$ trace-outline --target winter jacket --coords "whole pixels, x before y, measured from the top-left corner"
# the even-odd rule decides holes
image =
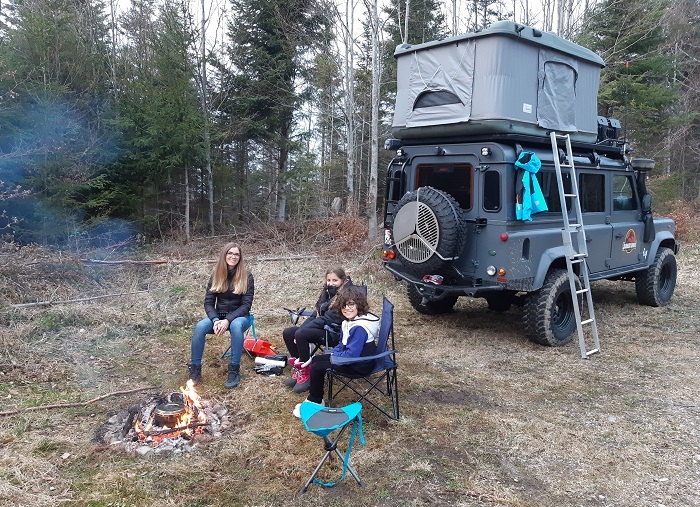
[[[232,280],[237,268],[228,271],[228,291],[221,293],[216,293],[211,291],[213,276],[209,279],[206,291],[204,305],[207,316],[213,321],[223,318],[225,318],[231,323],[235,318],[248,316],[252,307],[254,295],[254,279],[252,273],[248,272],[248,286],[246,294],[236,294],[231,290]],[[226,317],[221,317],[224,313]]]
[[[341,323],[342,335],[340,343],[334,348],[332,354],[336,356],[345,357],[359,357],[367,355],[372,355],[376,350],[376,345],[375,341],[378,335],[380,326],[380,318],[371,313],[365,315],[357,316],[352,320],[346,320]]]
[[[331,290],[327,287],[323,289],[316,306],[316,312],[310,317],[302,323],[301,327],[306,327],[319,329],[323,329],[327,325],[333,327],[339,326],[344,319],[337,310],[329,308],[337,292],[341,291],[348,287],[354,286],[349,276],[344,285],[334,291]],[[335,341],[339,340],[339,332],[338,334]]]

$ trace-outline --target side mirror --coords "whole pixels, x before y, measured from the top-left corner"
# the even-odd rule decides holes
[[[645,194],[642,198],[642,210],[644,213],[648,213],[651,211],[652,201],[652,196],[649,194]]]

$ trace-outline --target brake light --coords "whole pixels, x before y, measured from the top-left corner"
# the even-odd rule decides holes
[[[384,250],[382,260],[385,261],[391,260],[395,259],[396,255],[396,253],[392,250]]]

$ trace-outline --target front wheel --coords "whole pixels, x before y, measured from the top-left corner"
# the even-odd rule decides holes
[[[668,304],[672,298],[675,289],[677,274],[677,265],[675,255],[671,249],[664,247],[660,247],[651,266],[647,270],[637,273],[635,280],[635,287],[638,301],[642,304],[654,307],[664,306]]]
[[[528,295],[525,302],[523,316],[523,326],[528,339],[539,344],[549,346],[561,346],[570,342],[576,329],[576,315],[570,288],[569,279],[567,270],[561,269],[552,269],[547,275],[542,288]],[[575,285],[577,292],[582,287],[577,276]],[[580,309],[582,299],[579,295],[578,304]]]
[[[458,299],[457,295],[446,293],[444,293],[441,297],[423,302],[424,297],[413,283],[408,283],[407,288],[407,296],[412,307],[421,314],[432,315],[444,314],[450,312],[453,308]]]

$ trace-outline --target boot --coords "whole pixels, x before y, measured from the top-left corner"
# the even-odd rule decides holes
[[[298,378],[299,374],[299,370],[295,367],[292,367],[293,372],[292,373],[291,378],[288,379],[284,381],[284,385],[290,388],[292,388],[296,385]]]
[[[233,388],[239,385],[240,379],[240,364],[228,364],[228,377],[225,383],[225,388]]]
[[[202,372],[202,366],[190,363],[188,365],[189,373],[189,377],[193,382],[195,386],[202,382],[201,370]]]
[[[308,390],[310,385],[310,373],[311,366],[307,366],[301,368],[298,376],[296,385],[291,389],[296,393],[300,393],[304,392]]]

